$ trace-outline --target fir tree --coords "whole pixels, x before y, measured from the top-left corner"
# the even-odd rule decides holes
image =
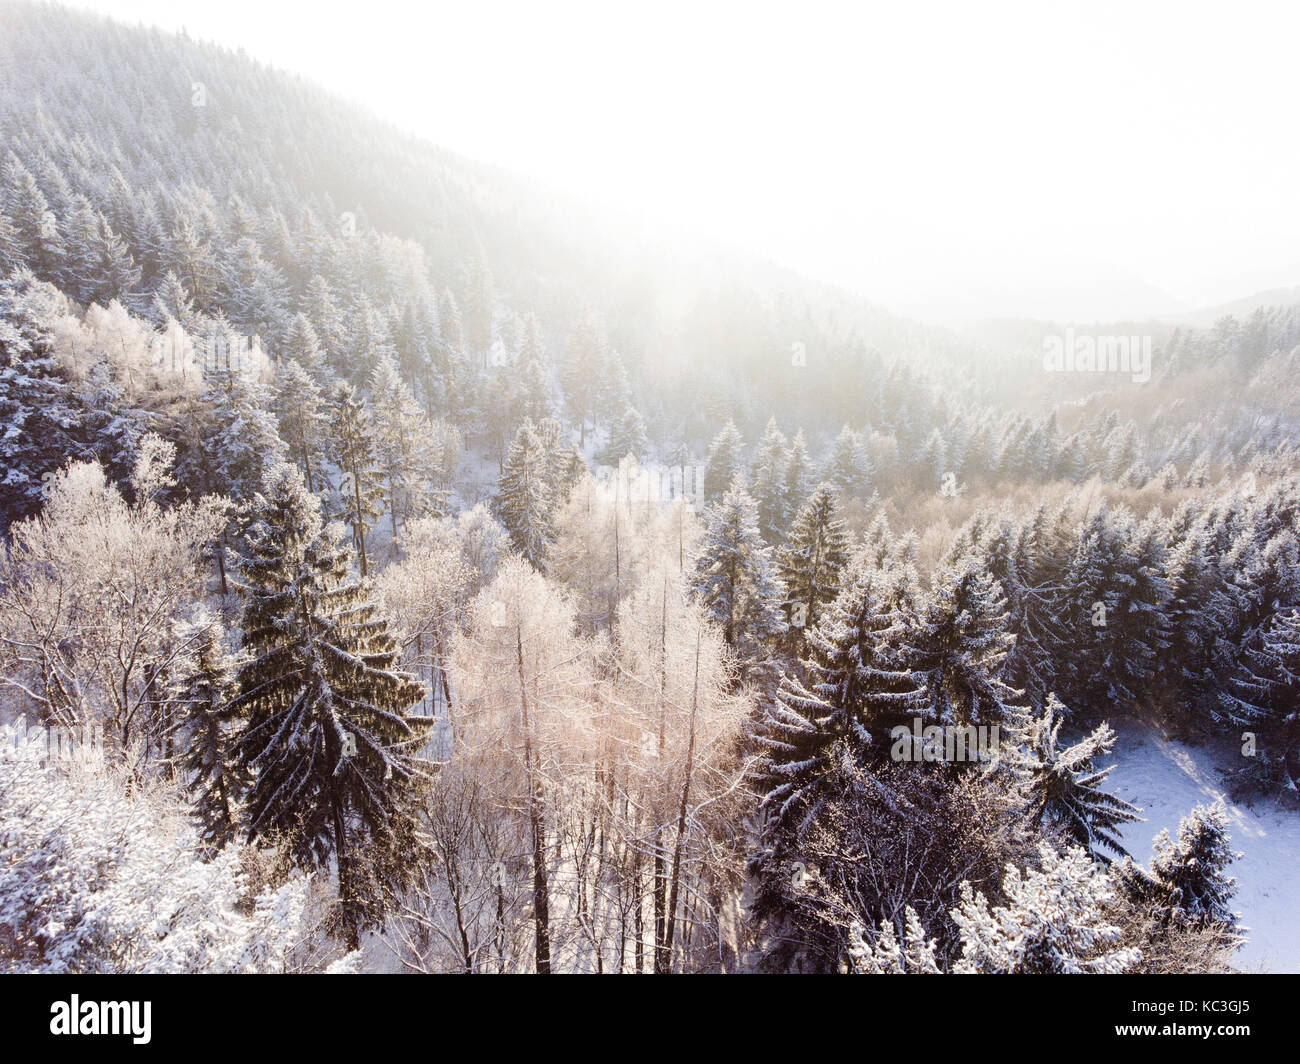
[[[757,663],[765,659],[770,642],[788,629],[780,608],[786,594],[771,556],[771,548],[764,544],[758,530],[755,503],[738,475],[730,490],[706,513],[704,537],[699,549],[692,579],[692,590],[723,629],[724,640],[745,660]]]
[[[1032,814],[1040,825],[1057,827],[1072,841],[1102,860],[1107,860],[1098,850],[1103,848],[1121,856],[1127,855],[1117,831],[1122,824],[1140,820],[1140,810],[1100,788],[1114,767],[1097,770],[1094,765],[1096,759],[1109,753],[1117,736],[1107,724],[1103,724],[1074,745],[1061,749],[1058,738],[1065,710],[1054,696],[1049,696],[1043,715],[1028,726],[1025,735],[1025,744],[1019,769],[1026,784]]]
[[[838,515],[835,490],[829,483],[822,483],[794,519],[787,542],[778,554],[780,575],[786,586],[789,601],[804,629],[816,626],[823,609],[839,594],[841,573],[848,560],[849,546],[847,530]]]
[[[785,436],[781,433],[773,416],[768,422],[756,456],[752,475],[753,491],[758,507],[759,529],[766,543],[775,544],[785,537],[789,523],[795,512],[787,509],[786,487],[786,474],[790,448]]]
[[[511,444],[498,488],[496,503],[497,510],[515,548],[536,568],[541,569],[555,537],[553,522],[555,493],[549,456],[538,433],[530,422],[520,427]]]
[[[710,447],[704,476],[703,489],[705,503],[710,504],[720,499],[732,486],[737,476],[743,476],[742,456],[743,440],[734,422],[729,420],[715,438]]]
[[[341,511],[351,528],[362,577],[368,574],[366,536],[373,526],[373,521],[382,512],[378,504],[381,494],[378,470],[376,466],[373,428],[362,400],[350,384],[339,380],[332,398],[333,429],[331,448],[334,459],[342,474],[339,493]]]
[[[288,447],[289,455],[303,472],[309,492],[317,493],[316,481],[322,474],[322,458],[325,451],[329,420],[320,390],[303,365],[293,358],[281,363],[277,373],[274,404],[279,423],[279,432]]]
[[[1181,821],[1176,842],[1165,828],[1154,839],[1154,851],[1149,870],[1141,868],[1129,858],[1115,866],[1116,878],[1125,897],[1155,917],[1160,926],[1213,924],[1232,929],[1237,927],[1237,916],[1228,907],[1236,891],[1236,881],[1224,873],[1228,865],[1243,856],[1231,848],[1225,807],[1221,800],[1212,806],[1200,805]]]
[[[612,422],[608,442],[601,455],[601,459],[608,464],[616,465],[629,455],[642,459],[646,458],[649,450],[649,443],[644,422],[639,412],[629,404],[624,410],[622,414]]]
[[[244,568],[246,605],[243,620],[245,663],[239,670],[231,712],[242,717],[239,758],[255,775],[247,800],[249,837],[274,834],[285,838],[298,865],[319,869],[337,862],[342,936],[349,950],[358,949],[360,931],[379,925],[413,875],[419,850],[415,806],[427,783],[427,772],[415,756],[426,737],[429,721],[405,713],[425,696],[421,686],[397,668],[399,650],[365,585],[351,577],[351,553],[321,518],[318,499],[307,491],[299,471],[282,464],[269,473]]]
[[[215,852],[234,838],[240,826],[242,800],[251,779],[247,766],[236,757],[236,731],[226,708],[234,693],[239,660],[228,649],[220,621],[201,613],[181,636],[191,647],[188,656],[173,681],[182,712],[182,728],[187,737],[187,751],[183,763],[189,786],[194,793],[195,813],[201,837]]]

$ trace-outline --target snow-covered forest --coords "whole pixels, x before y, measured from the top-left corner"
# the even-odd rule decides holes
[[[1154,973],[1300,968],[1300,946],[1254,875],[1295,883],[1300,798],[1300,303],[1263,305],[1201,325],[1118,322],[1070,332],[1070,353],[1122,348],[1133,372],[1090,372],[1044,362],[1064,324],[1023,321],[980,336],[916,322],[767,263],[690,257],[600,223],[582,203],[434,146],[299,78],[197,40],[21,0],[0,9],[0,972]],[[1195,787],[1142,767],[1159,750],[1192,751]]]

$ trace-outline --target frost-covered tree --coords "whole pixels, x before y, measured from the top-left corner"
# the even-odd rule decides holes
[[[191,791],[201,840],[216,852],[236,836],[240,826],[242,799],[250,779],[246,767],[235,755],[236,728],[228,719],[227,706],[234,693],[239,662],[227,645],[221,621],[201,609],[193,619],[186,621],[182,636],[189,650],[174,669],[171,684],[181,719],[178,728],[186,748],[182,762],[186,782]]]
[[[1117,830],[1121,825],[1140,819],[1140,810],[1100,788],[1114,768],[1095,768],[1096,759],[1110,753],[1116,739],[1114,731],[1105,722],[1074,745],[1063,748],[1059,746],[1059,734],[1065,712],[1055,695],[1049,696],[1042,716],[1032,721],[1024,732],[1024,747],[1018,769],[1025,781],[1032,813],[1040,825],[1058,828],[1072,842],[1099,859],[1105,860],[1101,848],[1123,857],[1127,854]]]
[[[738,476],[730,489],[705,515],[704,530],[691,579],[692,591],[722,627],[724,638],[743,660],[758,663],[767,657],[772,640],[782,635],[788,627],[781,608],[786,594],[772,558],[772,549],[763,542],[757,526],[756,505]]]
[[[868,493],[871,475],[870,460],[866,453],[865,444],[860,433],[845,425],[836,438],[827,457],[827,476],[844,497],[859,497],[865,499]]]
[[[838,514],[836,492],[830,484],[822,483],[794,518],[787,541],[778,554],[779,573],[785,584],[793,618],[796,613],[803,629],[816,625],[824,608],[839,594],[841,574],[849,558],[848,532]]]
[[[520,428],[511,444],[496,495],[496,508],[514,546],[531,564],[540,569],[544,564],[555,535],[553,524],[555,497],[550,458],[537,431],[531,423],[525,423]]]
[[[317,481],[323,481],[323,462],[328,436],[329,418],[320,389],[303,365],[291,358],[278,367],[275,385],[274,406],[279,426],[279,434],[287,446],[289,455],[303,472],[309,492],[317,492]]]
[[[229,711],[240,718],[239,758],[255,776],[247,796],[248,835],[285,837],[296,862],[307,869],[337,864],[342,936],[350,950],[357,949],[361,930],[379,925],[410,878],[412,857],[419,852],[415,805],[427,784],[427,771],[414,756],[426,740],[429,719],[412,717],[406,710],[423,698],[424,689],[398,667],[399,650],[367,587],[351,576],[351,557],[337,525],[323,525],[318,498],[308,493],[298,469],[283,463],[268,474],[244,565],[243,662]]]
[[[1115,875],[1122,891],[1132,902],[1154,917],[1161,926],[1215,924],[1233,931],[1237,925],[1237,916],[1228,907],[1236,891],[1236,880],[1226,874],[1227,865],[1243,856],[1231,848],[1226,808],[1221,800],[1214,805],[1199,805],[1180,822],[1176,841],[1165,828],[1155,837],[1149,869],[1144,869],[1128,858],[1115,866]]]
[[[760,532],[767,543],[776,544],[784,538],[789,522],[796,511],[787,510],[786,487],[786,475],[789,456],[789,444],[773,417],[769,420],[755,458],[752,474],[753,494],[757,503]]]
[[[743,474],[743,439],[733,420],[729,420],[710,445],[703,482],[704,499],[706,504],[715,502],[731,489],[736,477]]]
[[[341,473],[338,489],[339,510],[350,527],[359,562],[361,575],[365,578],[369,569],[366,537],[381,513],[382,486],[375,456],[374,430],[368,411],[356,390],[345,381],[338,381],[331,400],[333,424],[329,449]]]
[[[987,898],[967,885],[952,917],[961,932],[961,955],[951,970],[959,974],[1114,974],[1126,971],[1142,959],[1139,950],[1121,946],[1122,930],[1111,922],[1116,893],[1109,876],[1095,865],[1081,849],[1070,848],[1061,854],[1044,842],[1039,847],[1039,867],[1022,870],[1009,866],[1001,884],[1007,905],[991,906]]]
[[[31,742],[11,724],[0,726],[0,819],[5,825],[4,858],[0,867],[0,971],[61,974],[184,973],[242,973],[286,971],[292,950],[305,937],[302,922],[308,884],[302,876],[260,888],[252,887],[244,873],[246,859],[255,855],[253,848],[235,843],[207,861],[180,797],[162,786],[141,787],[90,757],[49,765],[45,743]]]

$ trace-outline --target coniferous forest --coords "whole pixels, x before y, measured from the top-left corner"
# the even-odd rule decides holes
[[[981,334],[924,322],[767,261],[688,255],[602,222],[582,199],[440,148],[305,79],[199,39],[27,0],[0,3],[0,971],[15,973],[1205,973],[1300,970],[1300,423],[1300,296],[1189,321],[1005,322]]]

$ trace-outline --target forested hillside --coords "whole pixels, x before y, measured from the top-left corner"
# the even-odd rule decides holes
[[[1230,755],[1232,793],[1289,808],[1300,781],[1300,306],[1279,306],[1200,329],[1119,322],[1087,333],[1147,339],[1150,372],[1052,371],[1043,344],[1073,326],[1004,321],[964,336],[905,321],[851,294],[764,265],[661,247],[535,185],[427,144],[297,78],[216,47],[47,5],[0,5],[0,665],[0,971],[178,970],[1131,972],[1224,970],[1239,943],[1224,811],[1199,806],[1149,854],[1127,854],[1121,835],[1141,811],[1106,790],[1113,721],[1133,717]],[[154,942],[135,933],[144,920],[168,927]]]

